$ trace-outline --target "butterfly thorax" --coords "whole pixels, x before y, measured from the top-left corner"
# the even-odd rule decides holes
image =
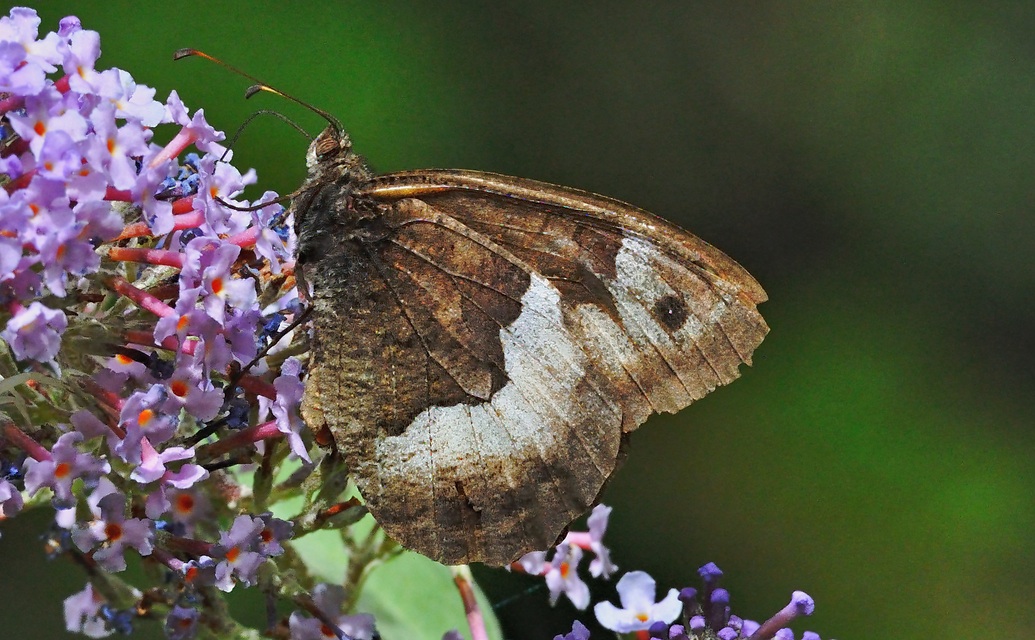
[[[364,198],[355,198],[353,194],[358,185],[365,184],[373,175],[363,158],[352,151],[351,142],[346,132],[328,126],[311,144],[307,153],[308,176],[293,198],[291,205],[297,239],[297,267],[304,280],[307,267],[320,262],[328,250],[344,240],[357,239],[361,241],[380,234],[377,208]]]

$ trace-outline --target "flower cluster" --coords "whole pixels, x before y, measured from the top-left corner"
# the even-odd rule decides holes
[[[299,416],[301,365],[291,354],[293,334],[284,331],[300,306],[290,271],[294,236],[275,193],[264,193],[255,206],[238,196],[257,176],[235,169],[201,110],[191,113],[174,92],[163,103],[122,69],[97,69],[101,39],[72,16],[61,21],[58,31],[39,36],[40,18],[30,9],[14,8],[0,22],[0,381],[0,520],[48,502],[56,512],[48,550],[76,556],[96,578],[65,602],[66,627],[95,638],[132,628],[136,617],[164,618],[169,637],[193,638],[201,622],[225,630],[233,625],[211,614],[213,593],[263,582],[263,566],[285,553],[283,542],[325,523],[309,517],[310,528],[301,530],[267,512],[276,462],[290,459],[300,472],[296,486],[316,469]],[[146,595],[115,578],[133,556],[164,566],[170,587]],[[343,599],[327,597],[325,616],[338,617]],[[309,513],[328,505],[333,496],[307,502]],[[301,639],[304,622],[281,622]],[[314,589],[314,579],[294,586],[294,595]],[[170,143],[155,144],[155,133],[168,128]],[[249,487],[238,470],[246,465],[255,481]]]
[[[605,601],[596,603],[593,609],[597,621],[602,627],[621,634],[634,633],[664,640],[703,640],[714,637],[724,640],[748,639],[761,640],[794,640],[794,633],[786,625],[798,615],[811,615],[815,606],[810,596],[800,591],[794,592],[791,603],[763,624],[730,615],[729,593],[717,584],[723,573],[714,563],[708,563],[697,570],[705,588],[699,593],[696,588],[670,589],[662,601],[656,601],[656,582],[644,571],[632,571],[624,574],[616,585],[621,607]],[[550,553],[533,551],[519,559],[511,568],[521,572],[544,577],[552,606],[564,594],[578,610],[588,609],[591,599],[589,587],[578,573],[584,551],[591,551],[595,556],[589,565],[589,574],[595,578],[607,579],[619,569],[611,562],[609,549],[602,543],[612,508],[598,504],[587,520],[588,531],[571,531]],[[589,628],[576,620],[570,633],[556,636],[554,640],[589,640]],[[815,632],[805,631],[800,640],[821,640]]]

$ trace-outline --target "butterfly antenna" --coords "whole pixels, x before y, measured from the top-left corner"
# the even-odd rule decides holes
[[[235,73],[251,80],[256,83],[247,90],[245,95],[246,99],[261,91],[272,93],[300,105],[324,118],[335,130],[339,137],[344,136],[344,128],[340,121],[327,112],[277,89],[267,84],[255,77],[217,58],[198,50],[190,48],[179,49],[174,54],[174,60],[179,60],[186,57],[197,56],[218,64]]]
[[[252,114],[240,125],[226,145],[227,149],[220,159],[221,162],[225,160],[230,151],[234,146],[246,127],[259,116],[264,115],[270,115],[278,118],[285,122],[312,142],[313,137],[303,128],[285,115],[273,110],[263,109]]]

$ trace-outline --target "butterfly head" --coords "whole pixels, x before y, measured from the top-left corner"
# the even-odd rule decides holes
[[[306,157],[308,176],[307,183],[318,182],[336,181],[343,177],[359,180],[369,177],[370,173],[361,157],[353,152],[351,139],[344,130],[332,124],[324,129],[310,145]]]
[[[336,164],[351,154],[352,143],[347,133],[336,129],[333,125],[325,128],[323,132],[312,142],[307,153],[306,164],[310,172],[321,165],[326,166]]]

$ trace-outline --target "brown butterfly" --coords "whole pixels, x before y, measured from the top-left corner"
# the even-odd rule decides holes
[[[690,233],[629,204],[579,190],[485,172],[454,170],[421,170],[375,176],[355,152],[345,131],[328,115],[331,125],[310,145],[307,179],[291,200],[298,242],[296,271],[311,300],[314,330],[302,415],[312,429],[329,429],[376,521],[399,543],[445,563],[482,562],[499,565],[554,544],[570,523],[593,505],[619,462],[627,435],[654,412],[675,412],[736,377],[769,329],[755,307],[767,298],[759,284],[737,263]]]

